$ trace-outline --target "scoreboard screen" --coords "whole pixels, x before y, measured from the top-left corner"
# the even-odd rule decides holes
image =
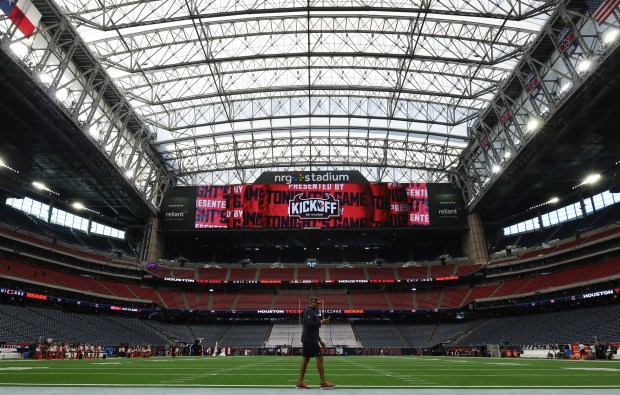
[[[301,173],[269,172],[263,174],[254,184],[240,185],[203,185],[175,188],[167,194],[162,205],[161,218],[162,230],[214,229],[320,229],[394,227],[464,228],[464,211],[460,191],[447,184],[408,183],[404,184],[388,183],[368,183],[358,172],[325,172]]]

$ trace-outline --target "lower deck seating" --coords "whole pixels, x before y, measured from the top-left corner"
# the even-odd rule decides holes
[[[428,348],[447,341],[454,346],[475,346],[489,344],[529,345],[590,343],[594,338],[603,343],[616,343],[620,341],[620,304],[611,304],[594,307],[553,311],[502,317],[416,322],[412,320],[389,321],[357,320],[346,322],[333,321],[321,328],[321,335],[328,345],[353,347],[360,344],[364,347],[405,347]],[[299,346],[301,331],[297,321],[278,321],[272,325],[269,321],[251,322],[240,321],[205,323],[160,322],[146,319],[67,312],[54,308],[25,307],[0,303],[0,342],[33,342],[50,338],[54,341],[76,343],[83,342],[107,345],[117,345],[123,343],[161,345],[173,342],[190,342],[200,337],[206,346],[215,345],[237,347],[252,347],[290,345]]]

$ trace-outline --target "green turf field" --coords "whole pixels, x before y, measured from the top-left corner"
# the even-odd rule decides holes
[[[325,357],[327,379],[341,387],[350,388],[452,388],[456,387],[493,388],[620,388],[620,361],[587,361],[430,357]],[[0,360],[0,385],[74,385],[182,387],[293,387],[297,378],[301,357],[181,357],[174,359],[165,358],[44,361]],[[314,361],[310,362],[306,379],[307,384],[318,386],[319,380]]]

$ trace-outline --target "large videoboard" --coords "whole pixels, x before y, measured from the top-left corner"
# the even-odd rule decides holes
[[[359,172],[265,172],[252,185],[204,185],[176,188],[168,192],[162,205],[161,218],[162,230],[220,229],[324,229],[390,227],[401,228],[415,227],[432,228],[463,228],[465,214],[460,191],[449,184],[431,183],[368,183]]]

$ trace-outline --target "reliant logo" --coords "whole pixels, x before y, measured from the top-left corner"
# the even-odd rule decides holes
[[[333,195],[326,193],[324,194],[325,198],[303,198],[301,193],[296,195],[293,199],[289,201],[288,214],[292,217],[297,217],[301,219],[327,219],[340,216],[341,212],[340,207],[340,201],[336,199]]]
[[[184,217],[184,212],[167,212],[169,213],[165,213],[166,218],[180,218]]]
[[[335,174],[330,172],[322,173],[318,173],[314,172],[305,174],[300,172],[298,172],[288,175],[275,175],[273,180],[277,183],[295,184],[312,183],[329,183],[334,182],[345,183],[349,182],[349,174]]]
[[[447,215],[451,214],[456,215],[458,214],[457,209],[440,209],[438,211],[440,215]]]

